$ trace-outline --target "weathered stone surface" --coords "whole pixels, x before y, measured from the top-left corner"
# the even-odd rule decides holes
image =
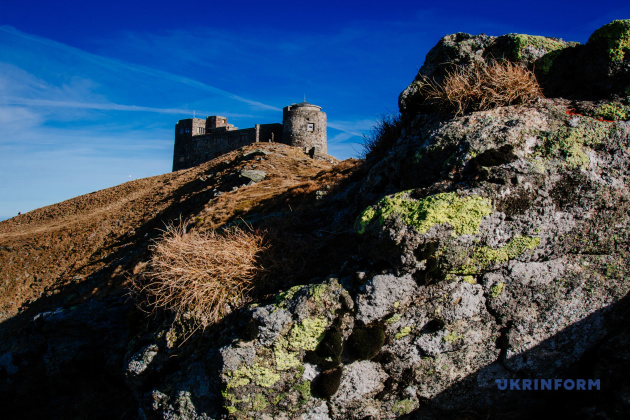
[[[424,102],[420,89],[427,79],[441,83],[445,76],[457,66],[467,66],[494,60],[507,60],[534,68],[540,68],[539,73],[547,74],[552,64],[552,59],[556,57],[562,49],[577,45],[577,43],[569,43],[560,39],[520,34],[509,34],[498,37],[484,35],[470,35],[463,32],[444,36],[428,53],[424,63],[414,80],[399,96],[399,110],[404,117],[411,118],[421,109]]]
[[[341,378],[341,382],[338,390],[331,400],[335,418],[353,418],[357,416],[362,417],[367,414],[380,415],[380,410],[374,406],[376,402],[370,399],[383,389],[383,383],[387,376],[378,363],[367,361],[359,361],[345,367]]]
[[[259,182],[266,178],[266,174],[264,171],[258,170],[241,170],[238,175],[242,178],[247,179],[255,183],[255,182]]]
[[[260,322],[259,333],[259,339],[262,345],[267,345],[272,343],[280,334],[284,330],[286,326],[292,322],[291,315],[287,310],[278,307],[274,305],[269,305],[267,306],[255,308],[252,314],[252,318]]]
[[[385,316],[393,311],[396,307],[410,299],[416,287],[416,283],[411,276],[397,277],[390,275],[377,275],[368,281],[357,296],[357,314],[356,319],[364,324],[368,324]]]
[[[247,160],[252,159],[258,157],[262,157],[266,156],[270,154],[271,153],[267,151],[262,149],[257,149],[243,154],[242,158],[243,160]]]

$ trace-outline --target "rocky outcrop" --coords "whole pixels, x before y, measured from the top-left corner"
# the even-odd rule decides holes
[[[305,419],[392,418],[408,415],[424,418],[447,418],[473,412],[482,417],[518,409],[524,417],[559,410],[580,417],[629,413],[630,407],[618,398],[608,406],[600,397],[562,394],[562,398],[498,387],[505,381],[519,384],[530,379],[566,378],[585,386],[589,380],[629,386],[618,374],[627,370],[624,353],[616,353],[626,333],[619,333],[627,320],[630,256],[630,122],[605,121],[575,112],[579,103],[560,99],[541,99],[534,107],[501,107],[446,120],[434,114],[417,114],[403,129],[402,135],[384,158],[372,163],[358,192],[348,196],[360,209],[353,220],[362,253],[347,257],[351,263],[324,282],[292,287],[268,302],[253,305],[239,315],[241,331],[219,346],[186,359],[178,371],[144,394],[145,410],[175,419],[225,415],[235,418],[301,418]],[[200,375],[198,367],[215,363],[215,376],[207,381],[220,384],[213,401],[205,387],[196,384],[182,391],[181,383],[201,384],[207,379],[182,379],[183,372]],[[216,405],[206,413],[198,407],[212,400]],[[144,357],[129,357],[129,366]]]
[[[624,418],[630,416],[628,331],[630,264],[630,113],[616,95],[630,86],[625,77],[627,21],[616,21],[597,31],[584,47],[555,39],[511,34],[499,37],[458,34],[447,36],[431,51],[416,80],[401,94],[401,134],[383,154],[367,160],[360,180],[315,195],[314,217],[300,226],[299,235],[318,225],[312,236],[327,234],[342,241],[349,234],[359,248],[336,248],[338,265],[322,259],[319,270],[325,274],[300,284],[273,290],[203,331],[192,330],[185,320],[174,322],[167,312],[157,314],[128,336],[111,341],[107,366],[120,361],[120,375],[138,403],[138,418],[199,419],[218,418],[293,419],[493,418],[498,417]],[[493,58],[520,62],[548,75],[546,89],[565,89],[576,98],[541,98],[532,106],[508,106],[448,118],[422,106],[416,96],[418,79],[443,77],[452,65],[468,65]],[[604,42],[609,46],[606,60],[593,52],[592,70],[606,65],[607,73],[582,94],[605,96],[605,102],[577,101],[577,86],[562,87],[557,76],[572,54],[584,54]],[[0,368],[9,378],[21,369],[19,353],[0,354]],[[47,312],[34,321],[36,325],[61,325],[73,316]],[[275,212],[256,218],[256,209],[244,216],[254,229],[283,212]],[[560,379],[566,391],[539,392],[541,381]],[[65,361],[51,344],[46,366],[63,368]],[[604,74],[593,70],[578,77]],[[597,385],[601,391],[586,391]]]
[[[520,34],[509,34],[498,37],[460,33],[445,36],[429,52],[415,79],[399,96],[399,109],[404,118],[410,118],[423,108],[424,98],[421,91],[421,87],[427,79],[440,83],[448,72],[453,70],[456,66],[467,65],[494,60],[506,60],[524,65],[534,70],[546,96],[585,100],[599,100],[615,95],[626,97],[630,94],[627,90],[630,83],[630,20],[616,20],[596,30],[585,45],[574,42],[566,42],[560,39]]]

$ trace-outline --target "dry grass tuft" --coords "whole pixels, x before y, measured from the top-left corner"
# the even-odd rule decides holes
[[[260,253],[266,249],[263,238],[259,235],[238,229],[234,229],[219,233],[212,231],[202,234],[195,232],[187,232],[184,224],[177,226],[169,226],[164,233],[163,238],[152,247],[153,253],[149,270],[144,277],[150,281],[135,285],[136,290],[147,295],[152,309],[166,308],[174,312],[177,320],[189,319],[196,325],[204,328],[218,321],[234,309],[242,306],[248,301],[248,293],[253,289],[255,281],[262,268],[258,263]]]
[[[427,102],[445,111],[454,113],[459,116],[468,112],[486,110],[501,106],[520,104],[531,104],[538,98],[543,96],[542,91],[533,72],[520,65],[509,62],[492,62],[488,64],[483,62],[465,67],[460,66],[448,73],[440,85],[432,80],[426,79],[421,91]]]
[[[383,158],[399,139],[402,133],[402,123],[400,114],[386,114],[381,117],[368,135],[364,135],[363,142],[363,150],[362,154],[364,158]]]

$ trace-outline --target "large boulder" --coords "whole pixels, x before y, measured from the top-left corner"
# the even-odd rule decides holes
[[[630,183],[629,122],[609,122],[571,112],[568,101],[545,99],[536,107],[505,107],[444,121],[420,114],[407,128],[389,155],[374,165],[363,187],[365,191],[386,191],[360,214],[354,227],[365,239],[362,249],[377,267],[389,266],[398,277],[412,276],[418,283],[413,299],[400,306],[389,319],[384,370],[396,382],[392,395],[414,386],[417,398],[430,400],[429,408],[452,413],[473,408],[499,411],[502,404],[516,404],[517,399],[533,408],[553,404],[533,394],[499,392],[494,379],[541,378],[563,377],[569,367],[581,362],[623,324],[624,298],[630,289],[630,230]],[[617,370],[626,371],[619,356],[614,363],[599,362],[598,378],[612,375],[618,381]]]
[[[428,111],[423,105],[426,101],[421,88],[430,80],[440,84],[448,72],[452,71],[456,66],[469,66],[477,63],[495,60],[506,60],[523,65],[534,71],[546,97],[559,97],[583,100],[596,100],[614,97],[626,97],[630,95],[630,20],[616,20],[594,31],[585,45],[574,42],[566,42],[561,39],[520,34],[509,34],[498,37],[460,33],[445,36],[427,54],[425,62],[412,82],[399,96],[399,109],[404,118],[413,118],[419,111]]]
[[[440,84],[446,75],[457,66],[468,66],[495,60],[505,60],[522,64],[531,68],[551,66],[546,57],[554,56],[552,53],[577,44],[566,42],[560,39],[520,34],[509,34],[498,37],[490,36],[483,34],[474,36],[466,33],[459,33],[445,36],[428,52],[424,63],[413,81],[399,96],[399,109],[404,117],[415,115],[422,107],[424,99],[420,88],[429,80]]]
[[[622,98],[630,95],[630,20],[616,20],[596,30],[585,45],[579,45],[551,54],[545,58],[545,63],[538,75],[547,96],[590,100],[607,98],[615,95]]]

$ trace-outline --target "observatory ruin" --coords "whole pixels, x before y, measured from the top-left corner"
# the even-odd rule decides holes
[[[327,154],[327,117],[320,107],[306,102],[283,107],[283,123],[257,124],[252,128],[239,129],[233,125],[228,123],[226,117],[218,116],[209,116],[205,119],[199,118],[180,119],[175,126],[175,139],[173,163],[173,171],[190,168],[210,160],[218,156],[250,144],[260,142],[277,142],[301,148],[306,153],[312,157]]]

